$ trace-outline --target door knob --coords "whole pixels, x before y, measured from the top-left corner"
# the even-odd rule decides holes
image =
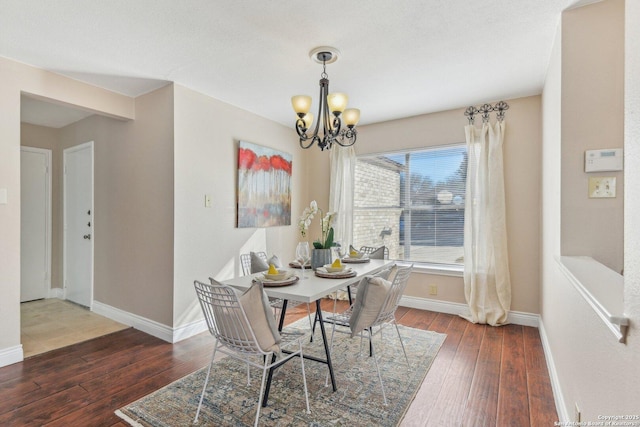
[[[89,234],[87,234],[83,236],[84,239],[91,240],[91,235]]]

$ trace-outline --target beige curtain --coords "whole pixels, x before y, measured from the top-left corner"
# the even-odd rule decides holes
[[[494,325],[506,324],[511,302],[511,289],[508,258],[503,167],[503,144],[505,125],[504,121],[500,121],[493,125],[484,122],[481,129],[469,124],[465,128],[468,158],[464,237],[464,280],[465,296],[471,313],[466,317],[470,322]]]
[[[348,247],[352,243],[353,227],[353,210],[354,188],[356,155],[353,147],[342,147],[335,143],[330,151],[330,184],[329,211],[336,213],[334,224],[334,241],[339,243],[344,247]]]
[[[356,155],[353,147],[342,147],[335,143],[330,150],[330,195],[329,210],[337,214],[334,221],[334,241],[339,242],[346,251],[352,242],[353,230],[353,207],[355,176]],[[342,300],[348,300],[347,292],[344,290],[339,290],[335,293],[328,296],[335,298]]]

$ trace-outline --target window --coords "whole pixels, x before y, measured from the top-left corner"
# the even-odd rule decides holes
[[[464,211],[467,157],[465,143],[418,150],[358,156],[356,164],[354,198],[354,225],[353,244],[357,249],[361,246],[377,246],[386,245],[390,251],[390,258],[428,264],[463,265]]]

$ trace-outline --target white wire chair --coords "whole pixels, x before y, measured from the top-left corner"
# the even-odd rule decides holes
[[[382,337],[382,331],[384,327],[394,325],[401,345],[408,368],[410,370],[410,365],[398,326],[395,319],[395,314],[414,264],[406,267],[398,267],[395,275],[384,300],[380,306],[375,319],[367,325],[358,334],[361,338],[361,350],[362,348],[362,339],[365,338],[365,333],[369,341],[370,355],[374,360],[383,396],[384,404],[387,405],[387,401],[382,378],[374,348],[373,341],[373,336],[380,334]],[[342,313],[326,317],[324,322],[332,324],[332,331],[330,345],[332,351],[335,332],[351,333],[351,331],[341,330],[337,330],[336,326],[350,328],[356,302],[350,306],[347,310]],[[370,283],[364,283],[360,286],[368,286]],[[359,291],[364,292],[364,288]]]
[[[383,248],[383,259],[389,259],[389,248],[386,246],[377,247],[369,246],[361,246],[360,251],[362,253],[368,255],[370,255],[375,252],[381,248]]]
[[[235,291],[230,286],[221,284],[206,284],[195,280],[194,285],[209,330],[215,339],[213,354],[207,372],[194,422],[198,421],[210,374],[217,351],[221,352],[247,363],[247,372],[250,365],[263,370],[254,426],[257,426],[263,401],[263,393],[267,371],[277,367],[294,357],[299,356],[304,387],[307,414],[310,412],[302,348],[302,340],[306,335],[285,332],[281,333],[280,342],[268,349],[261,348],[259,342]],[[279,351],[285,347],[292,346],[297,344],[297,350],[292,348],[290,354]],[[251,382],[248,374],[247,382]],[[262,364],[255,361],[261,360]]]
[[[389,259],[389,250],[387,246],[376,247],[372,246],[361,246],[359,252],[360,252],[366,255],[369,255],[377,251],[381,248],[383,248],[383,259]],[[347,291],[348,301],[349,299],[349,304],[353,304],[353,301],[357,294],[359,282],[355,284],[350,286]]]
[[[240,262],[244,276],[252,274],[251,253],[244,253],[240,255]],[[281,311],[283,306],[284,301],[282,299],[273,297],[269,297],[269,301],[271,306],[276,310],[276,316],[278,316],[278,311]],[[304,303],[299,301],[288,300],[287,305],[288,308],[293,308]],[[265,252],[261,251],[259,252],[255,252],[256,255],[267,264],[268,262],[267,256]],[[311,326],[311,312],[309,303],[306,303],[307,307],[307,311],[309,319]]]

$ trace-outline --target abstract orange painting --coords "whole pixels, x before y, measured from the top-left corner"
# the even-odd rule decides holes
[[[238,154],[238,193],[237,224],[239,228],[281,226],[291,224],[291,184],[292,158],[291,154],[240,140]]]

